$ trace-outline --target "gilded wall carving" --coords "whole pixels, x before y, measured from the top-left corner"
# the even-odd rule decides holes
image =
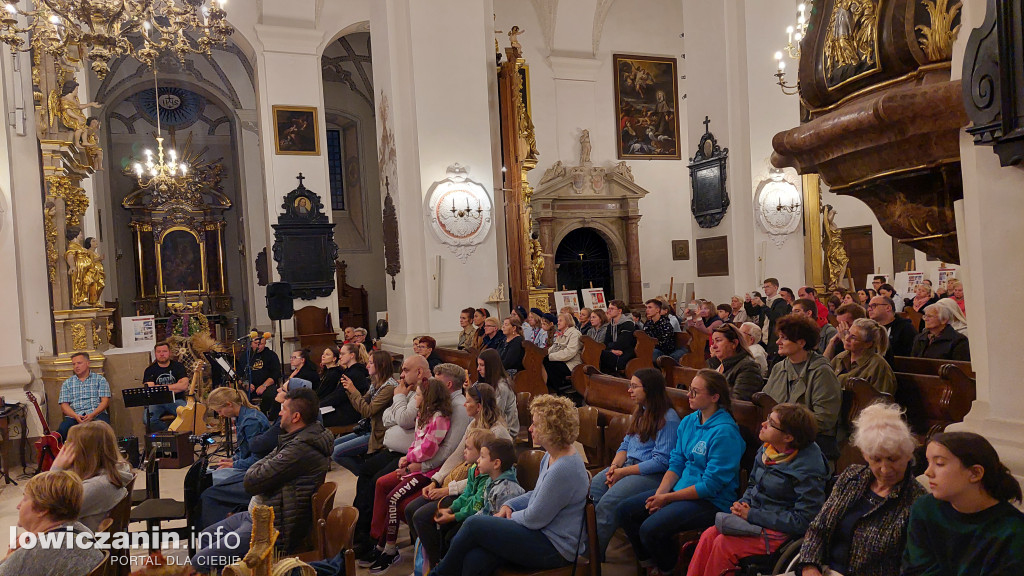
[[[76,186],[68,176],[47,176],[46,181],[48,185],[48,190],[50,195],[63,199],[65,203],[65,214],[66,226],[80,226],[80,216],[84,215],[89,205],[89,200],[83,188]]]
[[[918,41],[927,58],[932,61],[948,60],[952,54],[952,46],[960,30],[959,16],[963,3],[959,1],[949,7],[949,0],[923,0],[922,4],[925,8],[930,18],[930,25],[919,25],[915,26],[915,32],[919,33]]]
[[[837,0],[831,15],[826,34],[824,48],[824,65],[826,82],[830,87],[838,85],[863,73],[877,68],[877,52],[878,12],[875,0]]]
[[[80,323],[72,323],[72,346],[74,350],[86,350],[88,346],[85,324]]]

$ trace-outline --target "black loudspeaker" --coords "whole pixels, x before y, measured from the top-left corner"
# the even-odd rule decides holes
[[[141,463],[141,458],[139,440],[136,436],[127,436],[125,437],[118,438],[119,449],[133,468],[139,468]]]
[[[268,314],[271,320],[286,320],[291,318],[294,312],[291,285],[285,282],[275,282],[267,285],[267,294],[266,292]]]

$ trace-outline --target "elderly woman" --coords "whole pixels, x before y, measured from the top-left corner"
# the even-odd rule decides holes
[[[738,296],[733,296],[730,302],[730,306],[732,321],[737,324],[741,324],[749,320],[744,308],[744,300]]]
[[[504,340],[498,350],[501,360],[502,365],[508,374],[509,382],[514,381],[514,377],[517,372],[524,369],[522,362],[524,355],[523,345],[524,341],[522,325],[521,321],[514,315],[510,315],[503,320],[502,327],[502,332],[504,336]]]
[[[626,498],[636,493],[657,489],[668,466],[670,454],[676,442],[677,430],[680,420],[667,395],[665,378],[659,370],[652,368],[645,368],[637,371],[631,379],[628,390],[635,407],[629,428],[609,467],[597,473],[591,482],[590,493],[596,504],[597,528],[600,555],[603,559],[609,542],[618,527],[616,516],[618,506]]]
[[[74,540],[76,534],[91,534],[90,529],[77,520],[83,503],[83,487],[80,478],[72,471],[53,470],[33,476],[25,485],[23,495],[18,507],[18,525],[27,532],[37,536],[50,532],[54,533],[70,531],[69,540]],[[87,576],[104,558],[103,551],[92,547],[79,548],[72,545],[56,547],[45,547],[38,544],[30,548],[16,547],[0,564],[0,576]],[[72,428],[72,432],[83,425]]]
[[[607,313],[603,309],[598,309],[591,312],[589,316],[589,331],[584,333],[599,343],[605,344],[608,340],[609,328],[609,321]]]
[[[105,422],[93,420],[71,428],[66,442],[52,465],[51,471],[69,470],[82,479],[83,497],[77,519],[91,530],[97,529],[102,521],[127,492],[127,486],[133,477],[129,465],[121,455],[113,428]]]
[[[841,386],[827,359],[814,350],[819,336],[819,329],[813,318],[800,314],[790,314],[779,319],[777,324],[778,340],[778,353],[785,358],[774,366],[763,391],[779,403],[793,402],[805,405],[814,413],[818,428],[818,435],[816,442],[830,460],[838,459],[836,436],[842,397]]]
[[[897,385],[894,373],[884,358],[888,345],[888,336],[885,329],[872,319],[861,318],[854,321],[846,333],[844,341],[845,350],[834,357],[830,363],[838,378],[841,386],[846,389],[849,378],[866,378],[877,391],[891,394],[895,393]]]
[[[891,404],[874,404],[864,409],[855,421],[852,442],[862,453],[868,465],[852,465],[840,474],[829,497],[805,534],[795,574],[802,576],[818,576],[835,573],[862,576],[899,576],[900,562],[906,541],[906,528],[914,501],[924,494],[925,490],[914,478],[911,467],[915,442],[898,406]]]
[[[535,488],[503,505],[495,516],[475,515],[468,518],[453,540],[448,552],[432,573],[438,576],[490,575],[502,566],[539,570],[565,567],[577,558],[589,479],[583,459],[573,446],[579,431],[579,418],[576,408],[569,399],[541,394],[531,402],[532,423],[530,430],[534,439],[545,451]]]
[[[749,401],[754,393],[761,391],[764,384],[760,368],[752,356],[745,338],[738,328],[732,324],[722,324],[713,330],[709,342],[711,349],[711,357],[707,362],[708,367],[723,374],[730,385],[733,398]]]
[[[484,336],[482,342],[482,349],[491,349],[498,350],[504,342],[505,337],[500,328],[499,320],[495,317],[488,317],[484,323]]]
[[[567,382],[573,368],[580,364],[582,348],[581,334],[575,326],[573,316],[568,313],[560,313],[557,319],[559,331],[549,346],[547,356],[543,361],[548,389],[554,392],[561,392],[572,387]]]
[[[955,331],[968,338],[968,329],[967,320],[961,309],[953,298],[942,298],[936,302],[935,306],[940,306],[946,308],[949,312],[951,319],[950,324]]]
[[[966,316],[965,300],[964,293],[964,285],[958,280],[954,280],[951,284],[951,294],[948,296],[955,301],[960,309],[964,316]]]
[[[814,440],[817,428],[813,415],[806,407],[795,404],[777,404],[762,425],[758,437],[764,443],[755,457],[749,483],[743,497],[733,504],[730,513],[720,513],[716,519],[716,526],[707,529],[701,537],[689,566],[688,576],[717,575],[736,568],[740,558],[752,555],[773,553],[789,538],[802,536],[825,500],[825,487],[829,474],[826,462]]]
[[[768,375],[768,365],[766,352],[761,344],[762,332],[761,327],[752,322],[744,322],[740,327],[740,331],[743,335],[748,347],[748,351],[760,370],[761,377],[765,379]]]
[[[1024,516],[1011,502],[1022,502],[1021,486],[987,440],[978,434],[966,432],[939,433],[931,439],[927,447],[928,467],[926,473],[932,494],[923,496],[914,503],[910,516],[907,547],[904,555],[903,574],[907,576],[950,574],[965,576],[1005,574],[1024,574]]]
[[[692,380],[689,390],[689,404],[693,412],[682,419],[677,432],[677,442],[670,455],[668,468],[657,490],[646,490],[624,500],[618,508],[618,520],[629,538],[641,566],[661,574],[672,574],[679,552],[674,544],[674,534],[683,530],[704,529],[713,524],[717,513],[729,510],[738,489],[740,459],[746,447],[731,413],[731,400],[728,384],[723,375],[709,369],[702,369]]]
[[[911,356],[918,357],[963,361],[970,361],[970,353],[968,339],[956,331],[950,323],[953,318],[951,311],[945,306],[932,305],[925,309],[923,321],[925,327],[924,331],[915,338],[912,349]]]

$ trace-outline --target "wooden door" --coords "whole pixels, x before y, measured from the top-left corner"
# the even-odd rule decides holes
[[[866,288],[864,284],[868,275],[875,272],[873,248],[872,225],[842,228],[842,238],[849,260],[849,270],[853,277],[856,289]]]

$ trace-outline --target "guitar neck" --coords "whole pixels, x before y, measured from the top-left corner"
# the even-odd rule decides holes
[[[32,393],[28,393],[28,398],[32,403],[39,419],[40,420],[44,435],[49,435],[50,432],[47,421],[35,397]]]

